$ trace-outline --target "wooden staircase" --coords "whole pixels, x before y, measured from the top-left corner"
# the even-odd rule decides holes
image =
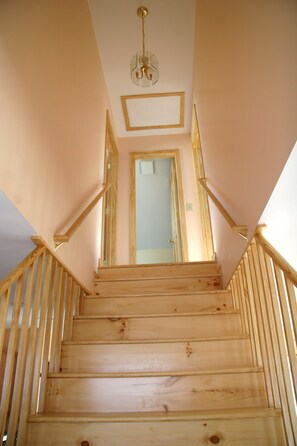
[[[94,281],[93,296],[84,297],[80,303],[80,315],[74,318],[72,340],[63,342],[60,361],[55,372],[48,375],[44,410],[39,415],[29,418],[26,446],[152,446],[203,446],[208,445],[251,446],[279,446],[286,445],[280,411],[269,407],[263,368],[254,367],[250,339],[243,333],[241,314],[234,310],[231,293],[222,289],[220,272],[215,262],[201,262],[170,265],[130,266],[101,268],[99,275]]]

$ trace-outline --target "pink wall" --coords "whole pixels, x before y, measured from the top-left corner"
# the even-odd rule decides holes
[[[247,224],[251,236],[287,159],[297,138],[297,53],[296,49],[297,35],[297,4],[295,0],[263,0],[259,1],[217,0],[196,0],[196,33],[194,81],[194,102],[197,106],[206,173],[210,184],[230,213],[238,223]],[[216,251],[219,260],[222,264],[225,281],[229,279],[246,245],[244,241],[232,232],[217,211],[212,206],[212,216]]]
[[[117,235],[117,264],[125,264],[129,263],[129,205],[130,171],[130,152],[159,150],[180,149],[180,153],[182,173],[184,200],[186,204],[188,202],[193,204],[193,211],[186,213],[186,220],[188,243],[189,261],[202,260],[201,232],[199,222],[199,213],[197,201],[196,188],[194,180],[194,168],[192,158],[192,153],[190,135],[185,134],[173,135],[154,136],[121,138],[118,139],[119,159],[118,196]]]
[[[47,242],[53,246],[52,237],[55,232],[66,228],[69,218],[81,208],[99,188],[102,180],[102,164],[105,135],[105,114],[109,105],[100,61],[86,0],[54,0],[43,2],[32,0],[5,0],[0,2],[0,152],[1,156],[0,173],[0,187],[30,223]],[[70,243],[60,248],[58,255],[86,285],[90,286],[92,273],[96,267],[98,256],[98,231],[99,211],[98,207],[74,236]]]

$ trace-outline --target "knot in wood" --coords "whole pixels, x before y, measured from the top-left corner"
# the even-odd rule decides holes
[[[81,442],[81,446],[90,446],[90,445],[89,441],[85,441],[87,440]]]
[[[212,435],[209,439],[209,441],[213,444],[219,444],[220,442],[220,437],[217,435]]]

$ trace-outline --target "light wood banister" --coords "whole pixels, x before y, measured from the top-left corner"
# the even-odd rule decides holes
[[[216,206],[231,228],[232,230],[241,236],[245,239],[247,239],[248,229],[247,225],[238,225],[223,206],[216,196],[214,194],[209,188],[206,183],[206,178],[199,178],[198,180],[210,198]]]
[[[60,366],[60,355],[62,340],[71,338],[73,317],[78,314],[79,301],[82,296],[91,294],[87,289],[58,258],[40,237],[31,237],[37,246],[0,284],[0,360],[4,367],[0,376],[2,392],[0,396],[0,440],[6,432],[7,438],[6,444],[13,445],[17,436],[17,445],[25,444],[28,416],[33,415],[42,410],[45,398],[48,371],[58,371]],[[11,305],[11,312],[7,311]]]
[[[281,409],[288,445],[297,444],[297,415],[296,411],[297,393],[297,363],[296,350],[297,328],[297,273],[294,269],[277,251],[262,234],[259,227],[254,238],[248,247],[237,269],[230,282],[229,288],[233,296],[234,307],[243,315],[245,333],[250,335],[254,366],[263,367],[269,405],[277,409]]]
[[[106,183],[108,184],[104,185],[100,191],[96,196],[74,222],[64,234],[58,234],[54,235],[53,239],[54,239],[56,249],[62,245],[64,243],[69,242],[69,241],[75,232],[83,222],[85,219],[104,195],[109,189],[111,187],[111,183]]]
[[[278,265],[286,274],[287,276],[291,281],[296,288],[297,286],[297,273],[294,269],[281,255],[268,241],[262,234],[260,229],[255,233],[255,238],[267,253]]]

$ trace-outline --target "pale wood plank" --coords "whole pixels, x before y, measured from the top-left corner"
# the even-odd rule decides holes
[[[228,446],[249,446],[253,444],[259,446],[286,446],[281,417],[264,417],[260,415],[246,418],[240,414],[231,419],[227,419],[222,415],[217,414],[215,419],[209,419],[206,415],[198,419],[190,420],[177,419],[169,422],[151,420],[141,423],[137,421],[129,422],[100,423],[96,420],[85,423],[78,420],[61,423],[56,422],[46,423],[45,421],[37,423],[30,423],[27,441],[27,446],[73,446],[87,440],[90,445],[103,446],[109,445],[114,446],[193,446],[211,444],[219,437],[219,444],[227,442]]]
[[[54,316],[58,318],[57,331],[56,337],[54,339],[54,331],[53,336],[52,342],[55,342],[56,346],[55,355],[54,359],[53,357],[54,365],[53,371],[55,372],[59,371],[60,365],[60,360],[61,346],[63,335],[64,324],[65,312],[67,281],[67,272],[63,272],[61,292],[59,297],[60,301],[59,313]]]
[[[46,260],[46,264],[44,276],[43,288],[41,301],[40,318],[38,330],[38,335],[34,368],[34,372],[32,389],[31,404],[30,414],[36,414],[38,406],[38,400],[40,381],[40,376],[42,369],[42,359],[44,352],[45,344],[45,340],[46,332],[45,334],[46,325],[47,309],[49,301],[50,293],[50,286],[52,266],[53,262],[53,258],[51,255],[47,255]]]
[[[263,372],[237,373],[222,374],[185,376],[175,376],[119,378],[48,378],[47,395],[45,410],[50,412],[59,411],[91,411],[95,412],[150,411],[195,410],[218,408],[251,407],[267,407],[267,400]]]
[[[105,372],[160,371],[165,371],[176,370],[174,371],[203,370],[219,368],[252,366],[252,362],[251,351],[249,339],[215,339],[206,341],[191,341],[171,343],[131,344],[64,344],[62,348],[61,365],[61,371],[66,372],[92,372],[101,373]]]
[[[0,294],[0,358],[1,360],[3,350],[5,335],[6,322],[8,309],[10,300],[11,293],[11,289],[10,286],[7,290]]]
[[[58,262],[54,258],[51,273],[49,296],[47,310],[47,314],[45,328],[45,335],[44,339],[42,360],[41,369],[40,385],[38,405],[38,411],[43,411],[45,397],[48,368],[50,359],[51,342],[52,336],[53,322],[53,313],[55,301],[55,295],[56,281],[58,281]]]
[[[174,293],[193,292],[209,290],[221,289],[222,285],[221,276],[200,277],[195,277],[163,279],[150,279],[118,281],[104,281],[96,280],[94,281],[93,290],[94,294],[105,296],[110,295],[127,295],[163,293]]]
[[[290,364],[292,380],[292,384],[293,388],[295,401],[297,401],[297,372],[296,341],[295,341],[293,328],[290,321],[292,321],[287,300],[286,297],[284,280],[281,271],[279,267],[275,266],[275,274],[277,285],[282,318],[283,322],[284,335],[286,340],[287,352]],[[297,428],[296,433],[297,435]]]
[[[246,275],[246,280],[249,297],[249,305],[251,317],[251,322],[254,334],[255,347],[256,359],[256,364],[260,366],[263,365],[261,350],[259,339],[259,332],[257,319],[257,315],[255,307],[255,299],[254,295],[252,278],[249,263],[248,256],[244,256],[244,264]]]
[[[261,233],[262,232],[258,231],[255,235],[256,242],[257,241],[258,241],[265,251],[273,260],[280,268],[281,270],[285,272],[286,275],[294,285],[296,288],[297,286],[297,272],[292,267],[265,238]]]
[[[219,313],[210,315],[186,316],[167,317],[123,318],[98,319],[85,317],[74,320],[73,335],[73,340],[97,340],[98,338],[104,340],[120,340],[124,339],[135,340],[151,339],[182,338],[186,339],[211,336],[228,336],[241,334],[240,319],[238,313],[231,313],[229,314]]]
[[[36,265],[36,258],[28,269],[27,281],[23,311],[19,347],[17,360],[16,373],[17,378],[14,384],[11,408],[11,415],[9,419],[8,430],[7,446],[13,446],[17,428],[17,424],[19,419],[19,414],[21,403],[24,375],[25,370],[28,340],[29,321],[31,304],[32,300],[32,295],[34,276]]]
[[[220,266],[215,261],[206,261],[204,262],[189,262],[177,263],[157,264],[149,265],[151,264],[135,265],[120,265],[109,267],[101,266],[98,270],[97,276],[96,278],[104,280],[120,279],[151,278],[162,277],[166,278],[173,277],[180,277],[206,275],[219,275],[221,272]]]
[[[261,346],[262,348],[262,356],[267,387],[269,402],[270,406],[274,408],[273,387],[274,364],[270,360],[270,358],[273,354],[273,348],[269,331],[268,318],[265,303],[265,296],[263,286],[263,275],[260,266],[257,248],[254,241],[251,245],[251,249],[247,255],[250,256],[251,270],[253,276],[255,300],[256,309],[258,317],[258,322]]]
[[[284,421],[287,436],[289,444],[294,444],[295,438],[297,442],[296,432],[297,424],[291,421],[297,418],[294,406],[294,402],[290,384],[290,372],[288,368],[286,347],[284,340],[281,316],[279,311],[277,290],[275,280],[273,265],[271,258],[265,251],[264,254],[267,271],[270,288],[270,305],[272,313],[271,321],[273,321],[270,327],[274,327],[275,333],[277,340],[274,351],[277,353],[276,358],[276,365],[278,373],[278,382]]]
[[[192,148],[195,171],[196,177],[196,181],[199,203],[202,237],[204,249],[205,259],[212,260],[215,256],[210,212],[209,207],[208,197],[206,192],[201,185],[198,180],[200,178],[205,178],[205,172],[203,158],[202,148],[201,144],[196,105],[194,105],[193,115],[192,122]]]
[[[40,305],[45,258],[45,253],[43,253],[38,260],[37,270],[35,280],[34,300],[33,303],[30,325],[30,330],[26,364],[24,381],[20,415],[18,427],[18,440],[19,444],[24,443],[26,436],[27,419],[28,417],[31,400],[31,395],[32,389],[34,368],[36,355],[37,339],[37,334],[38,318],[40,309]]]
[[[59,353],[58,337],[59,331],[59,319],[61,300],[63,281],[64,276],[62,267],[58,267],[58,277],[56,294],[55,298],[54,313],[52,334],[51,343],[50,361],[49,366],[49,373],[56,371],[55,367],[56,363],[56,358]]]
[[[214,293],[194,294],[166,295],[144,296],[120,297],[108,297],[106,298],[98,296],[87,297],[83,299],[83,308],[81,314],[86,315],[94,314],[99,315],[111,315],[147,314],[166,314],[175,313],[173,314],[196,312],[217,312],[231,309],[231,296],[229,292],[212,292]]]
[[[18,337],[19,332],[18,327],[21,304],[23,287],[24,277],[23,275],[17,279],[15,295],[12,315],[11,324],[9,332],[9,338],[5,366],[2,386],[0,412],[0,438],[3,438],[4,433],[6,426],[7,416],[11,399],[12,389],[15,373],[15,367],[17,347]],[[4,360],[3,356],[1,360]]]
[[[266,309],[265,326],[266,331],[269,331],[268,335],[270,340],[269,341],[269,345],[268,358],[270,366],[271,374],[271,378],[273,391],[274,401],[274,407],[279,408],[281,407],[279,385],[277,376],[280,370],[279,364],[278,347],[278,343],[271,300],[271,294],[269,280],[265,260],[263,248],[257,243],[257,248],[259,255],[259,259],[261,267],[262,279],[263,280],[264,300],[261,304],[265,305]]]
[[[72,277],[68,277],[68,283],[66,300],[65,311],[65,318],[63,336],[63,340],[70,340],[71,338],[72,328],[73,314],[74,316],[73,309],[73,301],[74,297],[73,286],[73,279]]]

